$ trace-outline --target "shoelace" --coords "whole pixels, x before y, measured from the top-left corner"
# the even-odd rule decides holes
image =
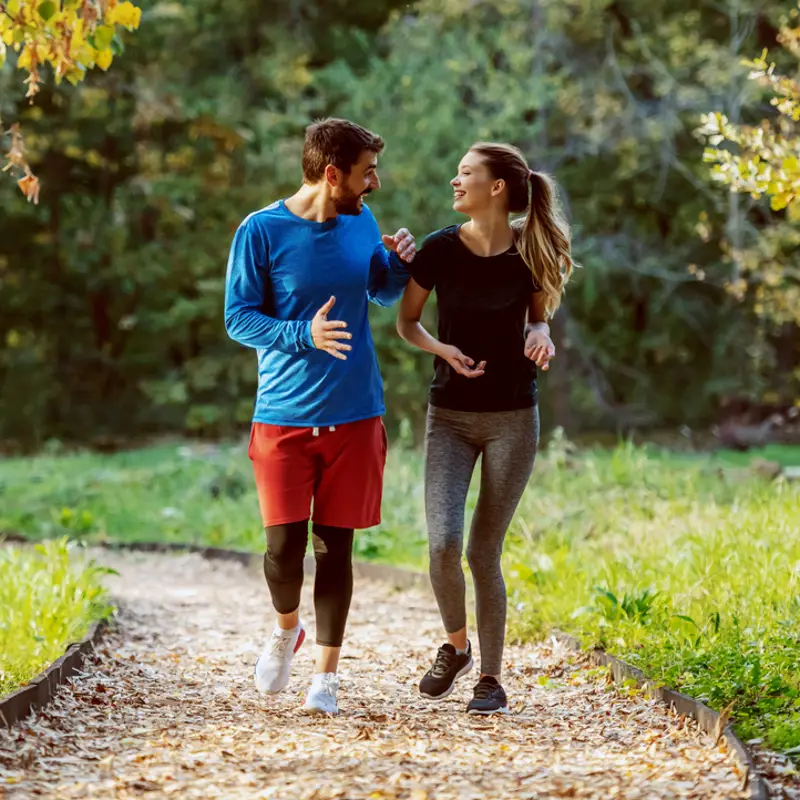
[[[484,682],[479,682],[474,689],[474,698],[484,700],[489,698],[492,692],[498,688],[496,685]]]
[[[273,636],[271,643],[270,651],[271,655],[274,655],[282,659],[284,658],[290,641],[290,637],[284,636]]]
[[[439,648],[437,655],[431,670],[431,674],[435,677],[442,677],[447,673],[451,666],[455,656],[443,648]]]
[[[326,677],[321,680],[320,690],[335,698],[336,692],[339,687],[339,680],[335,677]]]

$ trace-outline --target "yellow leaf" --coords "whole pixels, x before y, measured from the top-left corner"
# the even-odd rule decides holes
[[[101,51],[97,53],[96,59],[96,63],[98,67],[105,71],[111,64],[113,58],[113,54],[110,49],[106,49]]]
[[[81,19],[76,20],[73,28],[69,54],[71,58],[75,58],[80,51],[84,43],[83,30],[83,20]]]
[[[30,70],[33,64],[33,54],[30,47],[26,45],[18,58],[17,65],[19,69]]]
[[[784,209],[790,202],[793,196],[787,193],[779,193],[771,197],[770,204],[772,210],[777,211]]]
[[[129,29],[133,29],[138,28],[141,18],[141,9],[133,5],[133,3],[128,0],[110,9],[106,15],[105,20],[106,24],[119,24]]]

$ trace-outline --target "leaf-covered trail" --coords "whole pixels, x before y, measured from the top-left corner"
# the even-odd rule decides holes
[[[421,593],[398,592],[383,584],[357,582],[341,674],[339,718],[309,718],[298,711],[312,671],[312,647],[304,646],[297,657],[289,692],[272,699],[256,694],[251,668],[270,626],[266,588],[260,574],[231,563],[206,561],[195,555],[103,554],[100,559],[121,572],[110,584],[123,609],[119,632],[106,638],[91,674],[74,682],[43,715],[0,736],[0,797],[133,798],[139,797],[300,799],[353,798],[428,800],[451,798],[744,798],[732,759],[688,724],[648,700],[620,698],[580,667],[569,666],[568,654],[545,645],[508,648],[505,681],[514,715],[489,720],[463,714],[475,674],[462,680],[452,698],[433,706],[419,700],[414,686],[442,636],[434,601]],[[306,624],[313,623],[309,592],[304,600]]]

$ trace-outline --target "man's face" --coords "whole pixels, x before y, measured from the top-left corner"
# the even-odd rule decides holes
[[[359,215],[363,209],[363,197],[381,186],[377,171],[377,154],[370,151],[364,150],[359,159],[348,174],[337,169],[338,185],[333,187],[332,198],[337,213],[345,215]]]

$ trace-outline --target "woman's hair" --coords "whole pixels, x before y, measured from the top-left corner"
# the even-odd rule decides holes
[[[570,229],[559,208],[556,185],[551,177],[543,173],[530,170],[525,158],[518,148],[505,144],[480,142],[473,145],[469,150],[480,155],[491,173],[496,179],[505,181],[508,194],[509,213],[527,215],[512,222],[516,246],[527,266],[531,269],[535,282],[545,293],[545,309],[548,317],[552,317],[558,309],[565,286],[576,265],[571,256]]]

